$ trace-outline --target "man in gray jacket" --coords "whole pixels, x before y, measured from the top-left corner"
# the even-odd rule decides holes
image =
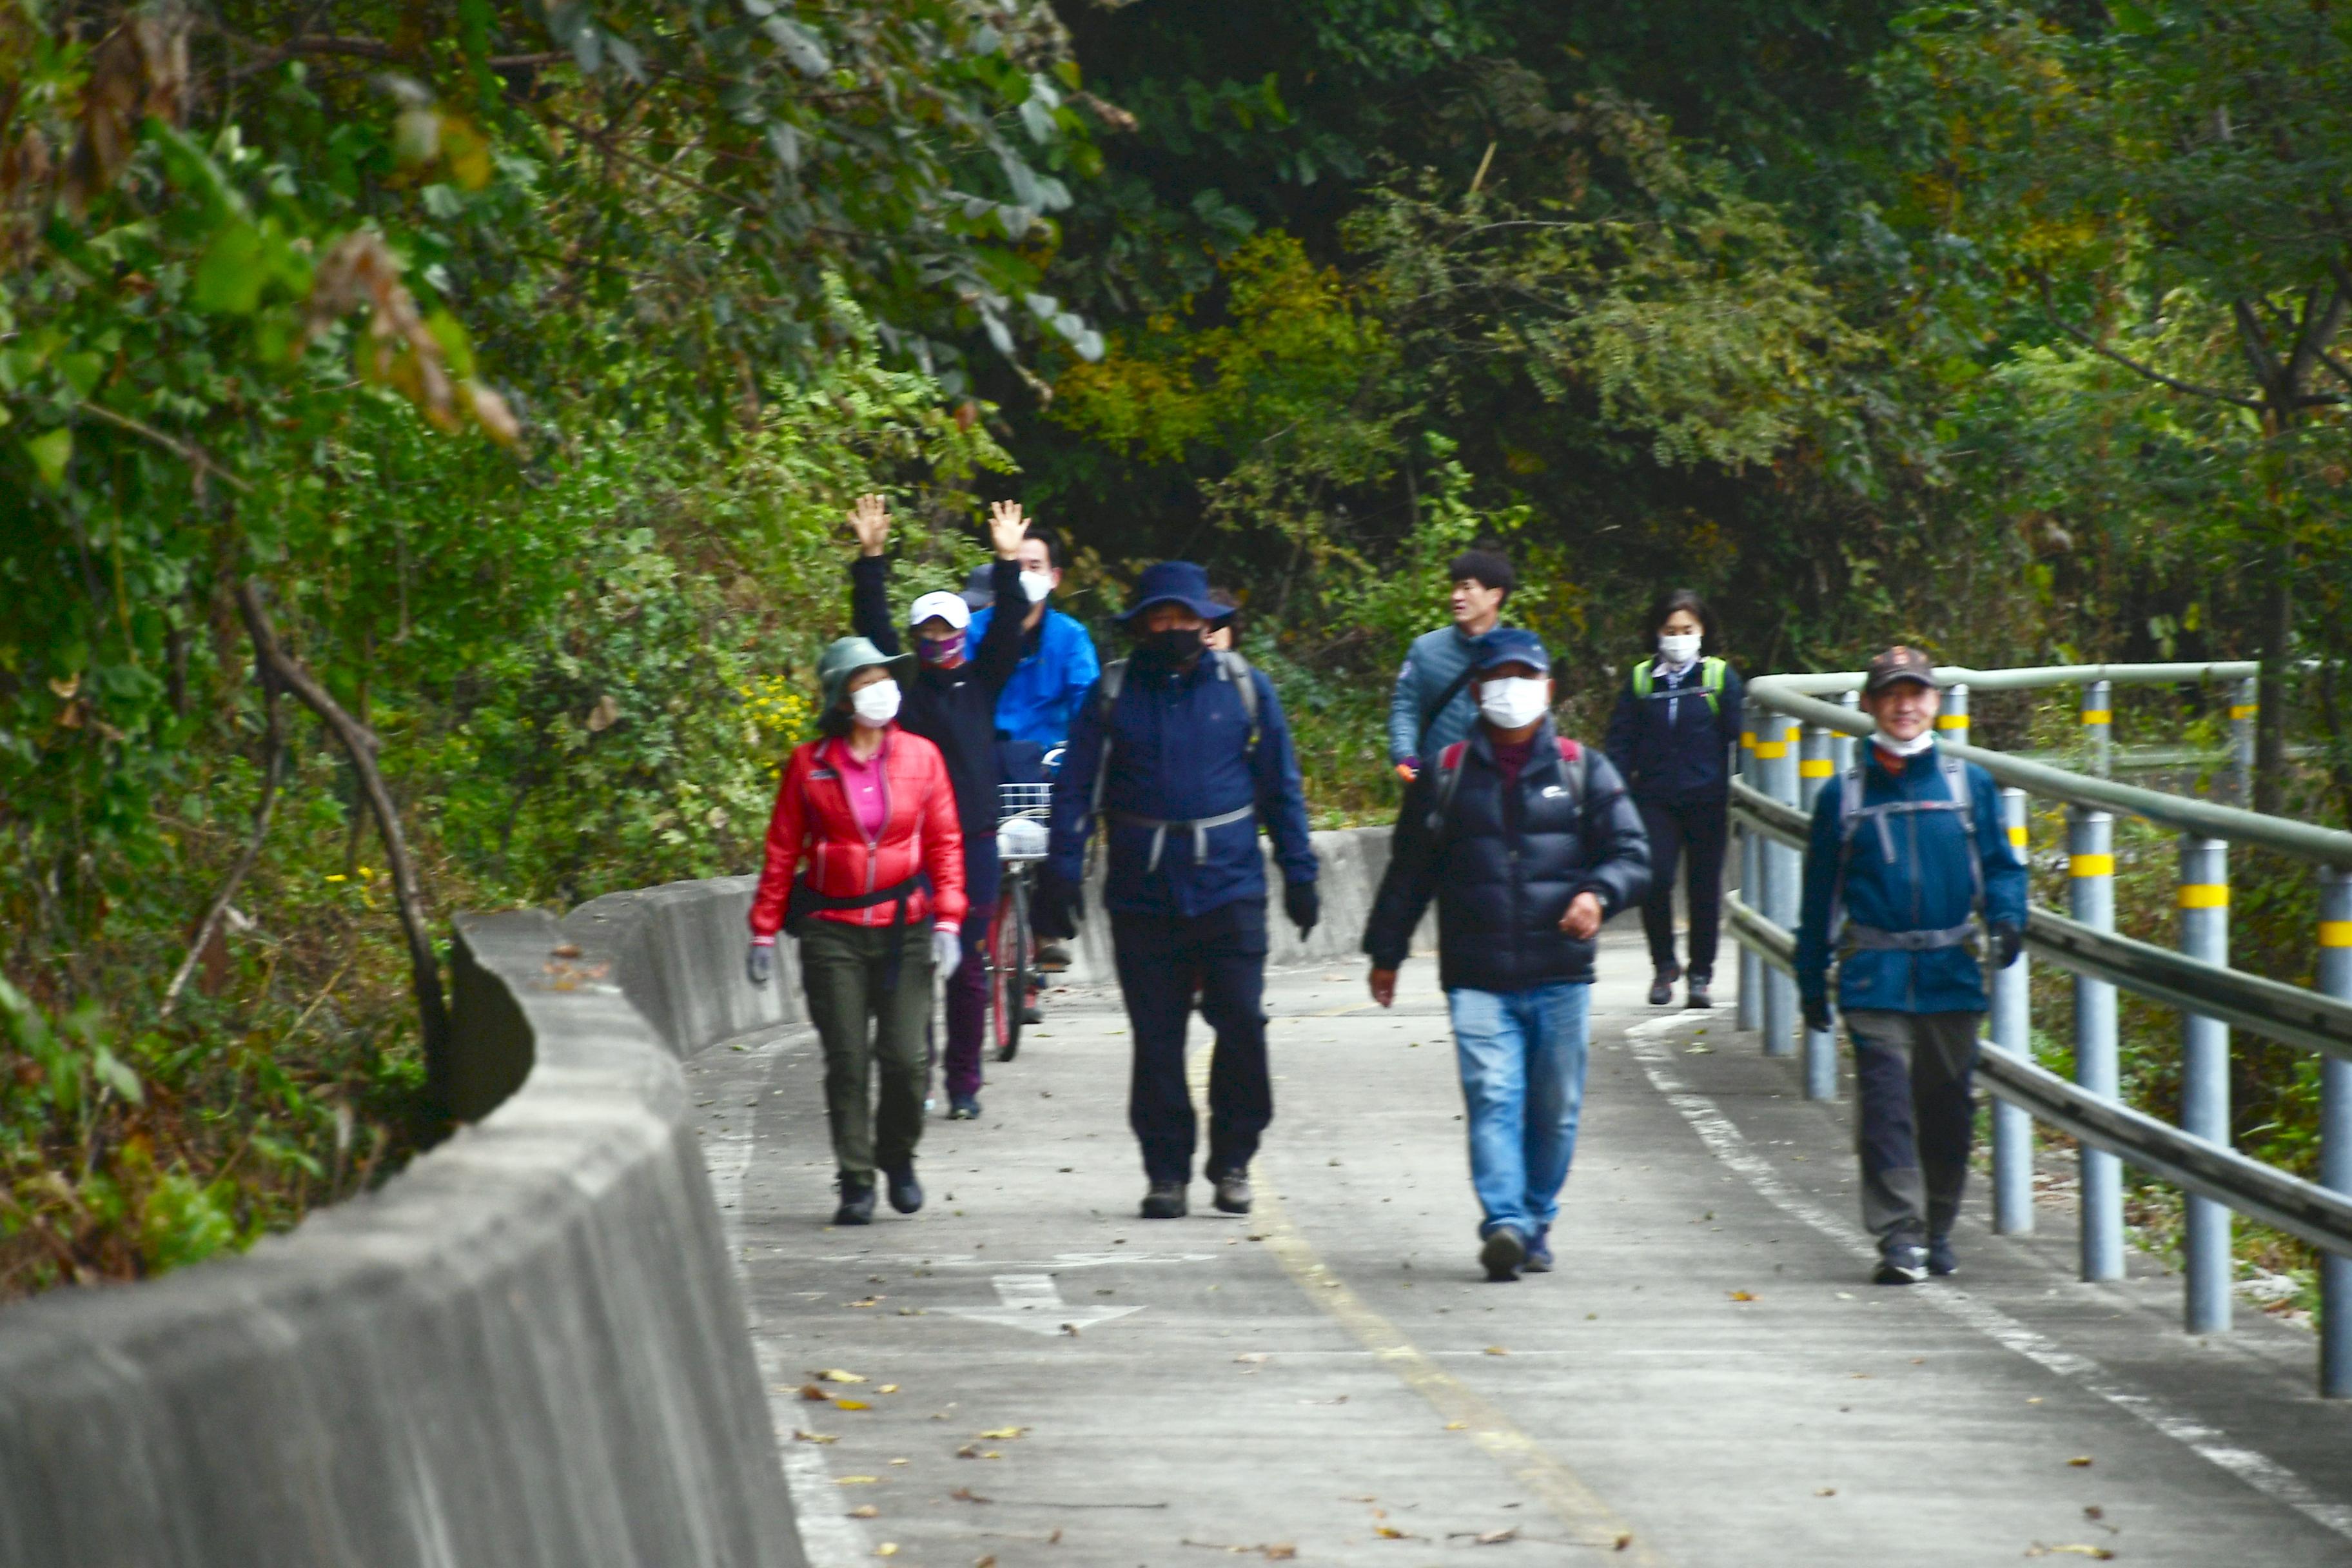
[[[1412,642],[1397,679],[1391,700],[1389,731],[1391,763],[1407,784],[1418,776],[1424,758],[1434,759],[1446,746],[1468,737],[1478,716],[1469,684],[1477,641],[1499,624],[1503,603],[1516,585],[1516,574],[1507,558],[1490,549],[1472,549],[1456,557],[1450,566],[1452,626],[1423,635]]]

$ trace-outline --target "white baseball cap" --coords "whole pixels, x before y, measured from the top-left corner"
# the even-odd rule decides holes
[[[953,629],[961,630],[968,626],[971,619],[971,609],[960,594],[935,590],[921,595],[915,600],[908,612],[908,626],[915,626],[932,617],[943,618]]]

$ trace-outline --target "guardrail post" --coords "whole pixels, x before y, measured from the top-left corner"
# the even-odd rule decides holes
[[[2324,1251],[2320,1258],[2321,1394],[2326,1397],[2352,1397],[2352,1258]],[[2352,999],[2352,871],[2332,868],[2322,871],[2317,990],[2335,998]],[[2352,1192],[2352,1064],[2331,1055],[2322,1059],[2320,1184],[2338,1192]]]
[[[1965,683],[1956,683],[1944,690],[1941,709],[1935,721],[1940,737],[1962,744],[1969,743],[1970,728],[1969,710],[1969,687]]]
[[[2090,771],[2098,777],[2109,777],[2112,772],[2112,682],[2102,679],[2086,683],[2082,691],[2081,721],[2090,753]]]
[[[1834,1031],[1805,1029],[1802,1046],[1802,1077],[1806,1099],[1833,1101],[1837,1089],[1837,1060]],[[1830,753],[1832,731],[1822,727],[1810,725],[1803,728],[1798,783],[1800,803],[1810,815],[1822,790],[1835,771]],[[1801,861],[1799,862],[1799,909],[1801,903]]]
[[[2259,711],[2259,679],[2253,677],[2239,680],[2233,702],[2229,710],[2231,739],[2234,804],[2251,810],[2254,761],[2256,752],[2256,721]]]
[[[1842,775],[1853,767],[1857,742],[1854,736],[1840,731],[1832,731],[1831,758],[1835,774]],[[1849,689],[1839,694],[1838,705],[1851,712],[1858,712],[1860,706],[1860,692]]]
[[[1744,943],[1739,945],[1739,981],[1735,1026],[1743,1032],[1761,1027],[1764,963],[1757,952]],[[1740,831],[1740,898],[1751,909],[1762,913],[1760,835],[1743,827]],[[1755,752],[1758,728],[1763,714],[1753,701],[1743,704],[1740,770],[1748,783],[1761,788]]]
[[[2233,1267],[2231,1210],[2221,1203],[2189,1194],[2184,1215],[2185,1322],[2188,1332],[2200,1334],[2227,1331],[2231,1326]],[[2229,893],[2227,841],[2184,834],[2179,840],[2179,943],[2184,955],[2223,966],[2229,963]],[[2221,1146],[2230,1144],[2230,1027],[2217,1019],[2184,1013],[2181,1125],[2185,1131]]]
[[[1766,714],[1757,745],[1764,790],[1775,800],[1794,806],[1798,797],[1797,740],[1802,726],[1778,714]],[[1801,899],[1801,858],[1797,850],[1768,838],[1762,845],[1764,914],[1786,931],[1798,925]],[[1763,1047],[1766,1056],[1781,1057],[1795,1053],[1798,1006],[1795,982],[1775,967],[1767,967],[1764,977]]]
[[[2082,1278],[2093,1281],[2120,1279],[2124,1272],[2120,1163],[2116,1156],[2083,1145],[2080,1151],[2080,1258]],[[2101,932],[2114,930],[2113,817],[2105,811],[2069,807],[2070,913],[2074,920]],[[2113,984],[2078,975],[2074,982],[2075,1082],[2089,1092],[2113,1101],[2119,1092],[2116,992]]]
[[[2000,1234],[2027,1234],[2034,1228],[2032,1177],[2034,1142],[2032,1115],[2023,1109],[1996,1099],[1990,1110],[1995,1231]],[[2029,957],[2022,953],[2011,966],[1993,972],[1990,1002],[1990,1032],[1992,1047],[2021,1059],[2032,1060]],[[2004,822],[2012,846],[2022,858],[2028,848],[2028,797],[2024,790],[2007,786],[2001,790]]]

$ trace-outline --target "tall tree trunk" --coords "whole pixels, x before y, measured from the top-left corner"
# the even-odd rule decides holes
[[[449,1021],[421,891],[392,797],[376,763],[377,738],[342,708],[311,673],[285,651],[278,640],[257,582],[246,579],[236,586],[238,603],[257,657],[278,683],[318,714],[344,746],[377,824],[392,876],[409,952],[427,1072],[427,1093],[436,1110],[446,1110],[449,1069]]]
[[[2293,578],[2294,557],[2292,542],[2283,539],[2277,547],[2264,588],[2260,622],[2260,671],[2254,769],[2253,810],[2276,816],[2283,813],[2286,775],[2286,671],[2293,633]]]

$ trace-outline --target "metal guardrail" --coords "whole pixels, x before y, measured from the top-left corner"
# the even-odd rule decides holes
[[[2111,780],[2114,766],[2234,761],[2240,799],[2251,780],[2254,664],[2231,663],[1938,670],[1948,688],[1939,742],[2002,784],[2011,841],[2025,848],[2028,795],[2067,805],[2070,910],[2030,910],[2025,952],[2074,975],[2075,1082],[2034,1064],[2026,962],[1993,975],[1990,1046],[1979,1069],[1992,1095],[1995,1228],[2017,1232],[2033,1227],[2032,1121],[2041,1120],[2080,1142],[2082,1268],[2085,1279],[2118,1278],[2123,1271],[2121,1160],[2186,1191],[2187,1318],[2192,1332],[2228,1328],[2234,1267],[2228,1225],[2232,1211],[2298,1237],[2321,1249],[2320,1384],[2323,1394],[2352,1397],[2352,834]],[[1795,1029],[1794,929],[1813,797],[1843,763],[1843,751],[1875,727],[1858,710],[1821,700],[1859,690],[1859,673],[1759,677],[1748,684],[1749,719],[1729,808],[1744,844],[1740,894],[1726,899],[1727,926],[1741,949],[1740,1026],[1762,1026],[1769,1054],[1786,1054]],[[2319,1054],[2323,1086],[2321,1179],[2313,1183],[2228,1148],[2228,1040],[2233,1027]],[[2321,868],[2320,984],[2316,991],[2227,966],[2228,846],[2253,843]],[[2217,679],[2237,681],[2231,752],[2118,751],[2109,741],[2113,684],[2170,684]],[[2114,931],[2112,812],[2165,825],[2180,834],[2179,952]],[[1970,692],[2079,686],[2092,773],[1967,743]],[[2120,1104],[2116,996],[2124,990],[2179,1011],[2183,1026],[2182,1127]],[[1803,1074],[1809,1096],[1833,1097],[1837,1067],[1832,1036],[1803,1031]]]

